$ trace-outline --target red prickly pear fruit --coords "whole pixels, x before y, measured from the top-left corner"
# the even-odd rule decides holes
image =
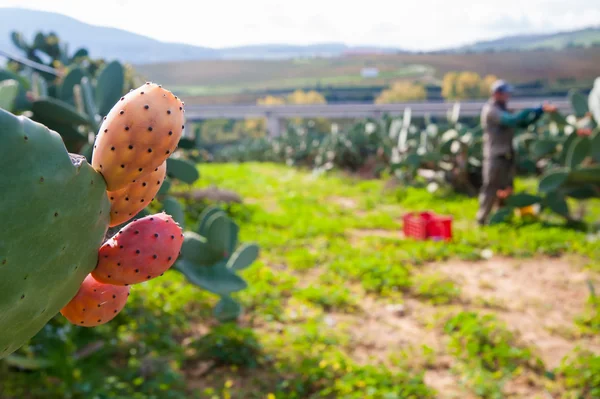
[[[185,119],[182,101],[171,92],[153,83],[148,82],[135,90],[129,92],[118,101],[106,116],[97,135],[92,156],[92,166],[103,175],[106,182],[108,191],[116,191],[124,188],[141,177],[153,171],[163,163],[176,148],[183,132]]]
[[[166,168],[166,161],[152,172],[139,178],[133,183],[118,191],[110,191],[107,193],[111,203],[110,218],[109,226],[112,227],[119,225],[129,220],[150,203],[159,190],[165,178],[167,166]]]
[[[60,312],[71,323],[79,326],[88,327],[94,327],[111,321],[124,307],[129,296],[130,287],[105,284],[97,281],[90,273],[82,283],[78,292],[67,305],[62,308]]]
[[[158,214],[149,215],[130,223],[102,245],[99,251],[99,259],[97,267],[92,273],[95,279],[104,283],[118,285],[129,285],[144,282],[160,276],[172,266],[178,257],[184,239],[181,227],[167,214],[163,212]]]

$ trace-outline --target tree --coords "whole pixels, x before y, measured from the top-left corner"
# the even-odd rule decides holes
[[[297,90],[287,96],[286,101],[289,104],[327,104],[325,97],[321,94],[313,90],[306,92],[301,90]]]
[[[490,93],[490,86],[498,78],[493,75],[486,75],[484,79],[477,73],[470,71],[464,71],[459,73],[455,72],[449,72],[444,77],[442,85],[442,93],[443,97],[449,100],[460,99],[474,99],[487,97]]]
[[[425,88],[420,84],[413,82],[399,81],[392,84],[390,89],[383,90],[375,100],[375,103],[379,104],[400,102],[405,101],[426,99],[427,94]]]
[[[442,86],[442,96],[447,99],[452,99],[456,98],[456,81],[458,77],[458,72],[450,72],[444,75]]]
[[[286,101],[282,98],[269,95],[267,97],[263,98],[259,98],[257,101],[257,105],[271,106],[274,105],[284,105]]]
[[[457,98],[464,99],[478,98],[481,94],[482,80],[478,74],[474,72],[461,72],[458,76],[456,83],[456,94]]]

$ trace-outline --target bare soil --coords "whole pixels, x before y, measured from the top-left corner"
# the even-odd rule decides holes
[[[399,361],[407,362],[416,368],[425,370],[425,382],[438,391],[439,398],[455,398],[468,399],[476,397],[461,386],[459,377],[452,372],[453,359],[445,351],[447,337],[437,328],[433,328],[426,323],[449,306],[495,313],[516,334],[520,342],[533,348],[549,370],[559,365],[561,359],[578,345],[600,354],[600,338],[580,337],[568,333],[570,327],[575,331],[574,318],[584,310],[588,295],[587,280],[596,281],[597,277],[581,269],[582,261],[564,258],[543,258],[527,260],[493,258],[487,261],[473,262],[454,261],[428,265],[422,269],[422,273],[439,273],[447,275],[461,287],[461,299],[456,303],[444,306],[436,306],[410,297],[397,304],[390,304],[375,297],[363,302],[361,314],[342,314],[330,313],[332,319],[350,333],[349,352],[358,363],[383,364],[392,368]],[[505,385],[506,398],[544,398],[549,397],[537,375],[532,372],[526,372]],[[430,360],[426,360],[421,349],[424,344],[434,353]],[[386,231],[363,231],[359,234],[371,235],[376,234],[387,235],[397,233]],[[403,352],[415,354],[398,360]]]

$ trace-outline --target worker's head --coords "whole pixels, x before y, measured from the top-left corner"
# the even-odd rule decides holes
[[[494,100],[500,103],[507,103],[513,90],[512,86],[503,80],[496,80],[491,86],[491,93]]]

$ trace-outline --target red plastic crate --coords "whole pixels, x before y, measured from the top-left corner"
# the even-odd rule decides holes
[[[430,211],[423,212],[414,212],[403,215],[403,231],[405,236],[421,240],[431,239],[434,240],[444,240],[449,241],[452,237],[452,217],[448,216],[437,215]]]

